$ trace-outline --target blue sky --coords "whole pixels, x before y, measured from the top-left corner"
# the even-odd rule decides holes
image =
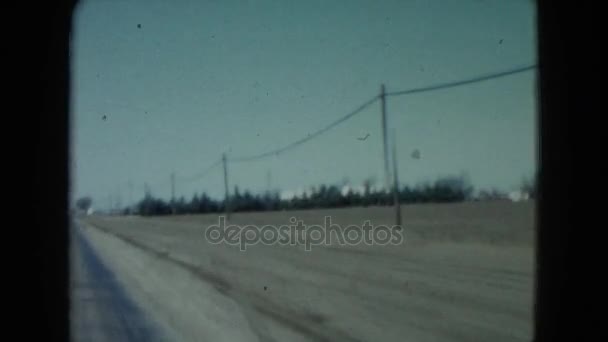
[[[142,197],[144,182],[148,183],[154,195],[169,198],[171,172],[177,173],[176,193],[188,198],[203,191],[218,197],[223,195],[222,168],[215,168],[207,177],[187,183],[183,180],[208,167],[226,151],[229,157],[247,156],[281,147],[329,124],[377,94],[382,83],[391,91],[461,79],[536,63],[535,9],[532,1],[476,0],[281,1],[259,0],[173,1],[91,0],[79,3],[73,25],[72,50],[72,162],[73,196],[92,195],[98,207],[108,206],[108,196],[120,197],[123,204]],[[399,163],[399,176],[402,183],[414,184],[444,175],[466,172],[476,187],[496,187],[507,190],[518,185],[523,177],[532,175],[536,166],[536,112],[534,72],[529,72],[482,83],[423,94],[388,98],[389,129],[395,129]],[[230,185],[255,191],[267,190],[269,173],[272,188],[293,189],[326,183],[339,183],[346,179],[355,185],[370,177],[383,181],[380,106],[378,102],[331,131],[280,156],[249,163],[229,163]],[[420,150],[420,160],[409,157],[414,149]],[[369,134],[367,140],[356,139]]]

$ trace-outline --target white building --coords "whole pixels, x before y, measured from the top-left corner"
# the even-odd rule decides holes
[[[528,193],[520,190],[515,190],[517,191],[513,191],[508,194],[508,198],[513,202],[517,202],[524,201],[528,200],[530,196],[529,195]]]

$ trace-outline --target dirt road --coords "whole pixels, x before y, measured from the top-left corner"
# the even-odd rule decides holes
[[[279,245],[255,245],[242,252],[237,246],[210,244],[205,240],[204,231],[207,226],[218,223],[215,214],[156,218],[123,217],[89,217],[82,222],[83,233],[114,272],[118,280],[144,311],[177,340],[192,341],[458,341],[531,341],[534,275],[534,203],[497,202],[404,206],[403,211],[405,242],[397,246],[316,246],[308,253],[301,246]],[[288,224],[292,215],[308,224],[320,224],[328,214],[337,225],[362,224],[364,220],[371,220],[372,224],[391,224],[392,208],[350,208],[345,209],[289,212],[235,214],[230,221],[234,224]]]
[[[124,342],[151,341],[166,341],[166,338],[145,313],[141,311],[116,280],[113,274],[100,259],[96,252],[91,246],[88,240],[83,237],[81,231],[74,226],[72,230],[71,258],[71,308],[70,312],[71,332],[71,340],[75,342],[101,342],[105,341]]]

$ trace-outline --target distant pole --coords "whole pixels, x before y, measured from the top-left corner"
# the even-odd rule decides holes
[[[223,153],[222,158],[224,173],[225,196],[225,214],[226,220],[228,220],[230,216],[230,208],[228,180],[227,163],[226,153]]]
[[[395,221],[397,226],[401,227],[401,214],[400,210],[399,191],[398,169],[397,162],[396,143],[395,130],[392,131],[393,135],[392,157],[393,163],[393,182],[394,180],[393,189],[393,202],[395,209],[395,213],[396,217]]]
[[[381,113],[382,123],[383,143],[384,161],[385,179],[385,189],[388,190],[390,189],[389,163],[387,135],[387,129],[386,106],[386,93],[385,86],[383,83],[381,86],[380,98],[381,102]]]
[[[130,209],[132,207],[134,203],[133,204],[133,199],[132,195],[133,191],[133,184],[131,180],[128,181],[129,195],[129,205]]]
[[[144,198],[148,198],[150,195],[150,190],[147,182],[145,182],[144,185]]]
[[[269,170],[268,169],[266,177],[267,185],[267,190],[269,194],[271,191],[271,171]]]
[[[171,173],[171,198],[172,214],[176,214],[175,195],[175,172]]]
[[[122,209],[122,198],[120,190],[120,186],[117,190],[116,199],[116,210],[121,211]]]

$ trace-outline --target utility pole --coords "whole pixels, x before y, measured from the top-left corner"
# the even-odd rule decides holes
[[[397,160],[396,145],[396,141],[395,132],[393,129],[392,133],[393,137],[392,141],[393,145],[392,151],[393,171],[393,182],[394,180],[393,189],[393,202],[395,209],[395,213],[396,217],[395,221],[395,225],[401,227],[401,217],[399,195],[399,190],[398,171]]]
[[[122,211],[122,198],[120,190],[120,186],[118,186],[116,196],[116,209],[119,213],[120,212]]]
[[[175,174],[173,171],[171,174],[171,198],[172,214],[175,215],[176,213],[175,193]]]
[[[381,102],[381,116],[382,122],[383,144],[384,159],[385,181],[385,189],[388,191],[390,188],[389,162],[388,150],[387,133],[387,128],[386,105],[386,93],[385,86],[383,83],[381,86],[380,98]]]
[[[133,200],[132,194],[133,192],[133,184],[131,180],[128,181],[129,197],[129,205],[128,205],[131,210],[133,206],[134,205]]]
[[[268,193],[271,193],[271,172],[272,171],[268,170],[266,176],[267,189]]]
[[[223,167],[224,171],[224,175],[225,195],[225,213],[226,221],[228,221],[230,216],[230,207],[229,192],[228,181],[227,162],[226,153],[224,152],[222,156]]]

